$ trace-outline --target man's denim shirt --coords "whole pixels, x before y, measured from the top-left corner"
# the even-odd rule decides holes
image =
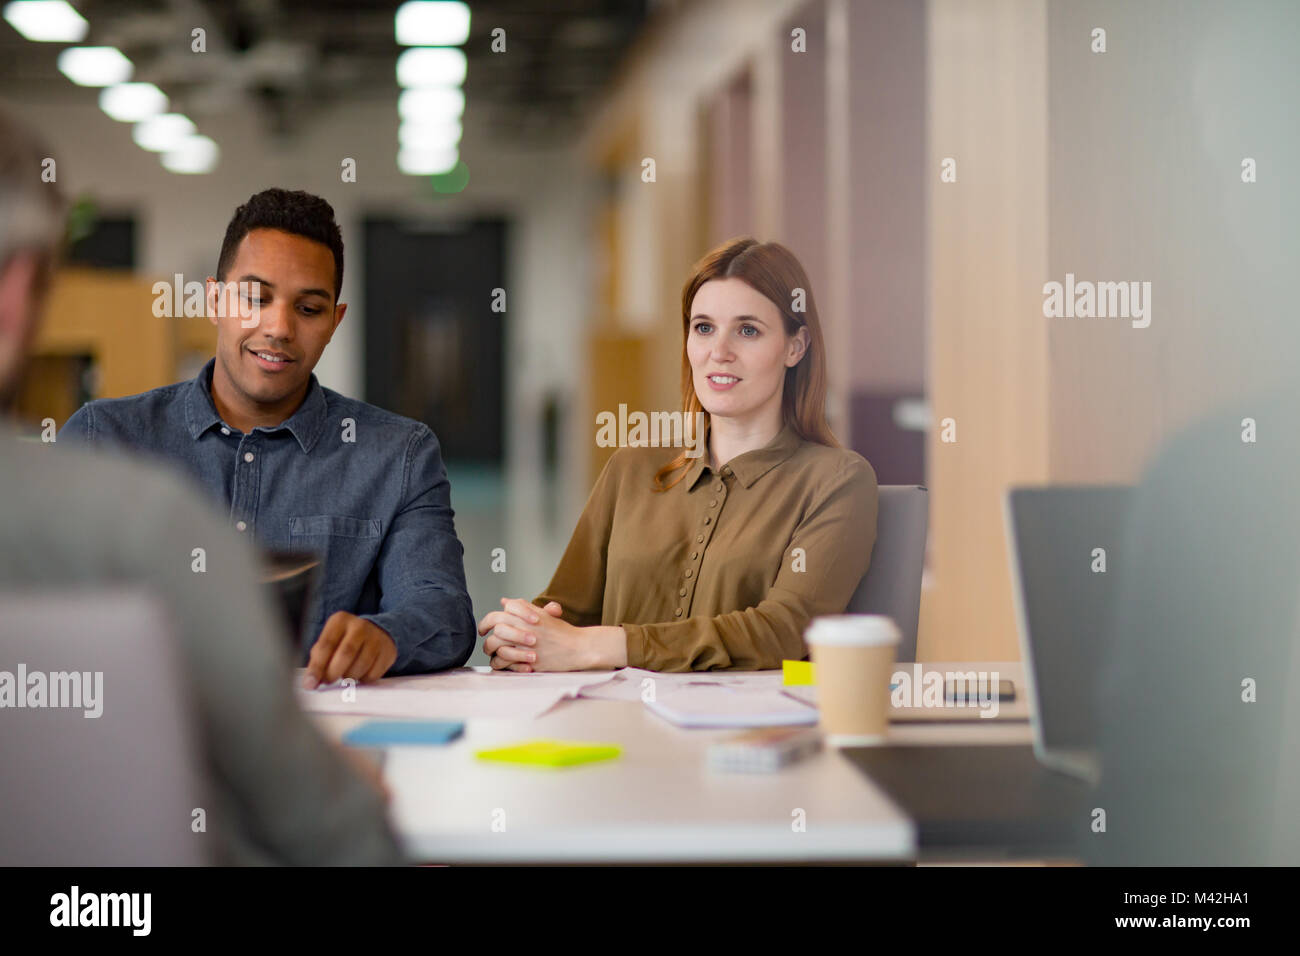
[[[77,411],[58,434],[58,441],[120,444],[180,463],[229,509],[230,524],[272,550],[313,551],[323,559],[323,574],[304,631],[308,648],[330,614],[343,609],[374,622],[392,636],[399,652],[389,675],[434,671],[464,665],[476,642],[476,628],[464,577],[463,548],[455,533],[449,485],[436,437],[427,426],[321,387],[313,374],[303,405],[281,425],[244,434],[222,422],[210,395],[214,360],[210,360],[195,379],[125,398],[94,400]]]

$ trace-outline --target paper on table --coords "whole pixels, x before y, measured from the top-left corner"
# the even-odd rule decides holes
[[[524,674],[494,670],[489,667],[467,667],[436,674],[386,678],[374,684],[346,686],[340,682],[313,690],[301,689],[302,670],[295,677],[296,694],[301,706],[309,712],[419,718],[532,718],[540,716],[562,700],[577,697],[583,689],[609,682],[614,672],[538,673]]]
[[[780,690],[784,674],[779,670],[720,672],[706,671],[677,673],[657,672],[638,668],[628,667],[613,672],[613,679],[600,685],[583,688],[579,695],[585,698],[624,700],[642,700],[644,691],[653,686],[655,696],[690,686],[725,686],[736,690],[753,691]],[[644,684],[649,679],[653,684]]]
[[[760,727],[816,724],[818,711],[780,692],[780,688],[759,690],[721,685],[684,685],[680,688],[659,694],[655,700],[646,702],[646,707],[668,721],[683,727]]]

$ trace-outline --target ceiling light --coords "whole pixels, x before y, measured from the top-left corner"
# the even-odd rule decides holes
[[[451,46],[463,44],[468,39],[470,23],[470,11],[468,6],[461,2],[417,2],[413,0],[398,8],[395,18],[395,35],[398,44],[408,46]]]
[[[77,85],[91,87],[103,87],[125,82],[130,79],[133,71],[133,63],[115,47],[101,46],[97,47],[73,47],[63,50],[59,55],[57,63],[60,71]]]
[[[113,119],[124,122],[137,122],[166,111],[169,103],[167,96],[153,84],[133,82],[117,84],[104,89],[100,94],[99,103],[101,109]]]
[[[457,121],[430,123],[408,120],[399,127],[399,142],[402,147],[420,150],[441,150],[456,146],[460,141],[462,134],[461,124]]]
[[[178,147],[195,133],[195,124],[183,114],[169,113],[151,117],[140,122],[135,125],[132,136],[137,145],[146,150],[157,152],[166,152]]]
[[[404,148],[399,151],[397,161],[399,169],[406,175],[433,175],[447,172],[456,167],[459,157],[457,149],[453,147],[445,149],[435,149],[429,150],[409,148]]]
[[[462,90],[456,87],[432,87],[426,88],[405,90],[399,95],[398,106],[399,114],[404,121],[414,121],[421,124],[446,122],[458,120],[464,111],[465,99]]]
[[[464,83],[467,69],[466,56],[461,50],[449,47],[418,47],[404,51],[398,58],[396,68],[398,84],[405,88],[417,88],[435,86],[458,86]]]
[[[31,41],[52,42],[81,42],[88,30],[88,23],[66,0],[16,0],[5,5],[3,16],[22,36]]]
[[[209,172],[215,167],[219,154],[217,144],[207,136],[199,135],[191,135],[175,148],[165,153],[162,158],[162,165],[171,172],[187,174],[200,174]]]

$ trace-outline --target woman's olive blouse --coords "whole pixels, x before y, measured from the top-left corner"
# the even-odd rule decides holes
[[[690,463],[683,479],[667,491],[654,491],[653,475],[675,455],[672,448],[625,448],[615,452],[599,476],[551,583],[534,603],[560,602],[565,620],[578,626],[621,625],[626,630],[628,666],[665,671],[780,668],[782,660],[807,657],[803,633],[812,617],[843,612],[868,567],[875,539],[878,497],[876,476],[870,464],[857,453],[804,441],[787,425],[768,446],[739,455],[714,472],[703,455]]]

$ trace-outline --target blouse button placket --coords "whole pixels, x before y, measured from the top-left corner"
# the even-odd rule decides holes
[[[683,586],[679,588],[679,596],[682,600],[682,605],[675,609],[674,616],[680,618],[692,601],[694,585],[697,581],[696,574],[698,564],[716,527],[712,514],[707,513],[702,516],[701,524],[702,532],[696,535],[695,543],[702,546],[694,549],[690,554],[690,563],[683,571]],[[707,506],[715,514],[717,508],[725,501],[726,485],[720,476],[710,490],[712,494]],[[722,475],[730,475],[730,468],[723,468]]]

